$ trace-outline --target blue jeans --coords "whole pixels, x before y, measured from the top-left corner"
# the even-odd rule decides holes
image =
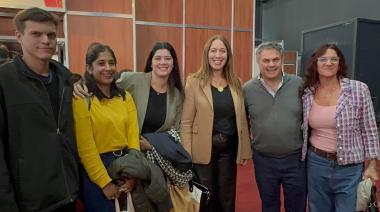
[[[82,195],[84,206],[85,204],[86,211],[91,212],[116,212],[114,200],[108,200],[104,194],[102,189],[97,185],[90,180],[83,166],[81,166],[81,175],[82,179],[81,190],[81,197]],[[102,161],[106,168],[107,168],[116,157],[111,153],[100,154]]]
[[[316,154],[310,150],[308,153],[307,165],[308,183],[308,199],[310,212],[354,212],[356,208],[356,201],[357,187],[362,178],[364,167],[363,163],[348,165],[338,165],[335,161],[329,160]]]
[[[306,212],[306,197],[307,193],[306,174],[305,162],[301,161],[301,152],[281,157],[273,157],[254,151],[253,156],[253,160],[256,180],[262,203],[262,212],[279,212],[281,204],[280,197],[281,186],[283,187],[284,195],[284,207],[287,212]]]

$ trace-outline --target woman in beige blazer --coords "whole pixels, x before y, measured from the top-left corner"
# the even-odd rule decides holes
[[[245,109],[240,81],[233,71],[233,64],[231,48],[227,40],[222,35],[215,35],[209,39],[206,43],[203,51],[202,64],[198,72],[188,77],[185,88],[185,94],[186,96],[183,107],[181,123],[181,132],[182,142],[185,148],[192,156],[195,169],[199,177],[200,182],[211,190],[211,199],[205,211],[220,211],[233,212],[235,208],[236,164],[246,165],[246,160],[251,159],[251,153]]]

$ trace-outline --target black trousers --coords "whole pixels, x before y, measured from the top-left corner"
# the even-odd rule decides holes
[[[236,179],[237,167],[236,163],[237,147],[237,143],[238,141],[237,136],[224,136],[220,134],[213,135],[212,154],[210,163],[206,165],[194,164],[194,168],[198,175],[201,184],[207,187],[211,193],[211,199],[205,208],[201,209],[202,212],[212,212],[216,211],[221,212],[235,212],[236,183]]]

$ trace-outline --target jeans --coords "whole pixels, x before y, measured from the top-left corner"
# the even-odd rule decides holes
[[[283,187],[284,197],[284,207],[287,212],[305,212],[306,208],[306,197],[307,193],[306,174],[305,162],[301,161],[301,152],[281,157],[273,157],[254,151],[253,156],[254,170],[257,184],[262,203],[262,212],[279,212],[281,204],[280,197],[281,186]]]
[[[310,150],[308,153],[307,165],[308,183],[308,200],[310,212],[354,212],[356,208],[356,201],[357,187],[362,178],[362,174],[364,169],[364,165],[363,163],[348,165],[338,165],[336,161],[329,160],[316,154]]]
[[[90,180],[83,166],[79,169],[81,169],[82,184],[81,185],[81,197],[82,195],[84,206],[85,204],[86,211],[91,212],[116,212],[114,200],[108,200],[104,194],[102,189],[97,185]],[[105,165],[106,169],[116,157],[111,153],[100,154],[103,164]]]

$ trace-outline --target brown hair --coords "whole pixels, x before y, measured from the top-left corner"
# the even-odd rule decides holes
[[[16,30],[23,33],[23,32],[25,28],[25,22],[29,20],[31,21],[38,22],[48,22],[53,23],[57,28],[57,20],[56,16],[47,11],[37,7],[33,7],[28,9],[22,10],[17,13],[13,20]]]
[[[202,87],[203,86],[210,82],[211,78],[212,69],[209,63],[208,56],[209,51],[212,44],[214,40],[219,40],[223,42],[227,49],[227,61],[223,68],[223,75],[225,78],[229,86],[233,88],[238,94],[241,98],[243,96],[242,91],[242,89],[240,81],[233,71],[233,59],[232,50],[230,45],[228,41],[224,36],[220,35],[214,35],[205,43],[203,51],[201,63],[201,67],[199,69],[193,76],[201,80]]]
[[[347,76],[347,67],[346,63],[345,58],[341,50],[334,44],[325,44],[321,46],[312,54],[312,55],[310,59],[308,61],[304,78],[304,83],[300,92],[300,94],[301,98],[305,91],[305,89],[310,88],[316,85],[319,81],[317,64],[318,60],[318,58],[325,54],[328,49],[330,49],[334,50],[339,58],[339,64],[337,74],[337,78],[339,79]]]

